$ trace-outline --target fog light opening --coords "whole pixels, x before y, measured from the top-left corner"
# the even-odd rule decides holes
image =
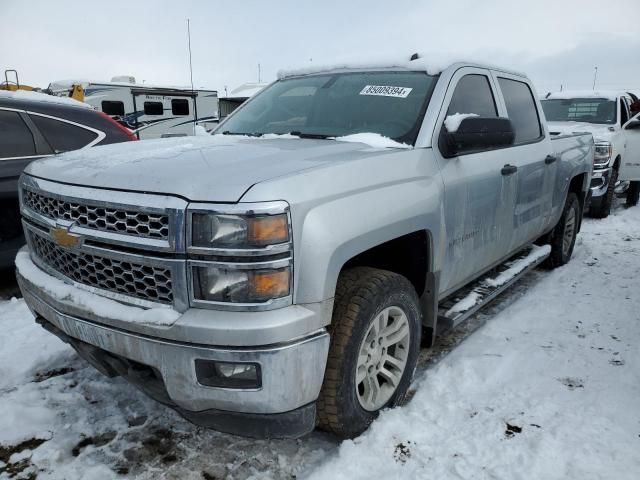
[[[201,385],[213,387],[240,389],[258,389],[262,386],[260,365],[256,363],[244,363],[224,362],[208,360],[195,359],[195,367],[197,380]]]

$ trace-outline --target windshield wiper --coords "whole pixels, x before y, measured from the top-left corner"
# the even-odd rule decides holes
[[[310,139],[325,139],[333,137],[335,137],[335,135],[318,134],[314,133],[305,133],[298,131],[293,131],[289,132],[290,135],[297,136],[301,138]]]
[[[232,132],[227,130],[222,132],[223,135],[235,135],[244,136],[255,137],[259,137],[263,136],[263,133],[259,132],[248,133],[244,132]]]

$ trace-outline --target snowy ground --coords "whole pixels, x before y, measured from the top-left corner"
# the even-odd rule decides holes
[[[254,441],[196,428],[169,410],[153,402],[122,380],[107,380],[82,361],[69,348],[35,324],[21,299],[0,302],[0,478],[74,479],[78,478],[281,479],[433,478],[496,479],[640,479],[640,208],[618,210],[606,220],[586,220],[571,263],[553,272],[535,271],[479,316],[439,341],[437,349],[423,353],[411,403],[383,414],[361,438],[340,444],[335,438],[318,432],[296,441]]]

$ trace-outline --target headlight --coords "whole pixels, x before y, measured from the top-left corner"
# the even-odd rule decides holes
[[[285,213],[273,215],[238,215],[211,213],[200,213],[194,212],[191,217],[192,246],[199,248],[227,248],[238,249],[257,248],[289,242],[289,232],[288,215]]]
[[[293,274],[293,252],[289,207],[285,201],[274,201],[231,205],[194,203],[189,206],[187,212],[187,249],[191,294],[191,305],[205,308],[239,310],[262,310],[278,308],[292,304]]]
[[[599,143],[596,143],[595,147],[594,162],[594,166],[603,166],[608,164],[610,159],[612,155],[612,147],[611,143],[607,142],[603,142]]]
[[[291,275],[290,266],[286,266],[278,268],[262,268],[257,264],[248,264],[240,270],[236,263],[232,266],[223,265],[202,264],[192,266],[194,296],[195,300],[203,300],[209,302],[218,302],[236,304],[250,304],[263,303],[288,296],[290,292]]]

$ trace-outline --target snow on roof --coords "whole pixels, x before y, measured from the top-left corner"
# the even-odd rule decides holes
[[[486,64],[485,62],[464,60],[459,57],[439,52],[429,52],[431,53],[417,54],[417,59],[411,60],[415,56],[404,56],[396,55],[389,57],[378,57],[367,59],[361,57],[356,59],[339,62],[329,65],[312,65],[296,69],[286,69],[278,71],[278,79],[283,79],[288,77],[312,74],[338,70],[362,70],[385,69],[403,69],[415,71],[425,71],[430,75],[437,75],[452,65],[458,63],[482,66],[508,72],[519,75],[524,76],[523,73],[517,72]]]
[[[563,90],[565,91],[554,92],[550,92],[541,99],[563,99],[586,98],[602,98],[614,101],[616,101],[619,96],[624,94],[624,92],[609,90]]]
[[[57,80],[50,83],[48,88],[52,91],[59,91],[68,90],[75,84],[80,84],[84,90],[91,85],[98,85],[121,86],[133,88],[164,89],[172,89],[190,91],[192,87],[181,85],[158,85],[143,83],[135,83],[120,81],[95,81],[75,79],[66,79],[62,80]],[[194,91],[198,92],[203,91],[210,92],[217,91],[214,89],[207,89],[194,87]]]
[[[12,91],[8,91],[0,90],[0,97],[19,100],[43,102],[88,108],[93,108],[87,104],[68,97],[60,97],[33,91],[22,90]]]
[[[260,92],[262,90],[270,84],[267,83],[245,83],[236,88],[231,91],[227,98],[249,98]]]

